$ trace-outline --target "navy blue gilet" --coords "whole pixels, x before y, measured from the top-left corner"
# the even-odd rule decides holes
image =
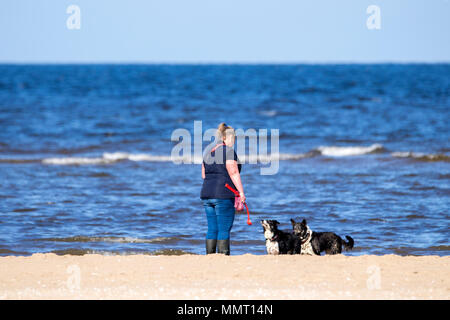
[[[236,153],[233,148],[223,145],[218,147],[212,152],[210,151],[206,152],[203,158],[203,163],[205,170],[205,179],[203,180],[203,184],[200,196],[201,199],[234,199],[235,195],[230,190],[225,187],[225,184],[229,184],[233,189],[237,190],[230,177],[226,168],[226,160],[234,160],[238,162],[238,170],[241,171],[241,164],[240,164]]]

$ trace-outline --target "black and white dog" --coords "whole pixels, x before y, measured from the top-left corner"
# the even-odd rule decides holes
[[[309,227],[305,219],[300,223],[298,223],[291,219],[293,230],[294,235],[301,241],[301,254],[316,255],[320,255],[321,252],[325,251],[325,253],[330,255],[337,254],[341,254],[343,246],[346,250],[351,250],[354,245],[354,240],[350,236],[346,236],[348,242],[346,242],[340,237],[334,233],[330,232],[313,232]]]
[[[266,240],[266,245],[267,253],[272,255],[285,254],[300,254],[301,246],[301,242],[299,238],[292,233],[279,230],[278,228],[279,222],[275,220],[260,220],[264,230],[264,236]]]

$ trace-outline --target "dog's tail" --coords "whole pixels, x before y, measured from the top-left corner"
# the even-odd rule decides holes
[[[349,242],[345,242],[343,239],[343,243],[345,250],[351,250],[353,248],[354,244],[354,240],[350,236],[346,236],[346,238],[348,241]]]

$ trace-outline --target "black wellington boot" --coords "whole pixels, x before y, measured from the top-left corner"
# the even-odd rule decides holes
[[[217,240],[215,239],[206,239],[206,254],[209,254],[216,253],[216,248]]]
[[[226,255],[230,255],[230,240],[217,240],[218,252]]]

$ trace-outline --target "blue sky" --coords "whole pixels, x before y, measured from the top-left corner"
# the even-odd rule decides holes
[[[450,62],[450,0],[339,0],[319,0],[315,1],[287,0],[131,0],[123,1],[93,0],[1,0],[0,5],[0,62],[23,63],[66,63],[70,62],[87,63],[253,63],[412,62]],[[66,10],[70,4],[78,5],[81,10],[81,30],[69,30],[66,26],[67,15]],[[369,16],[365,11],[369,5],[378,5],[381,11],[381,30],[369,30],[365,24]]]

